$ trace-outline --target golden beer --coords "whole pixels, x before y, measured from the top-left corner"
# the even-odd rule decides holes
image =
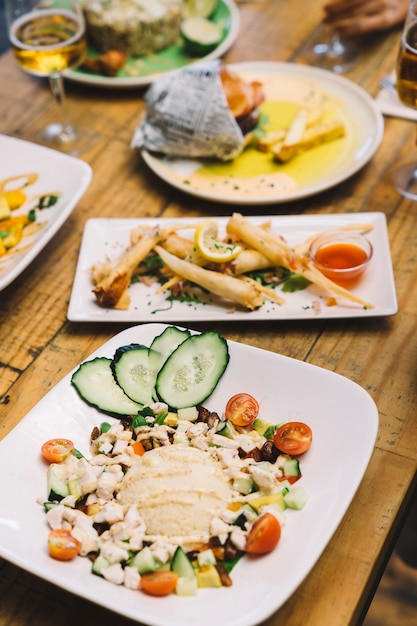
[[[417,22],[413,22],[404,30],[401,41],[400,48],[397,60],[397,92],[400,100],[406,105],[413,108],[417,108]]]
[[[59,73],[68,68],[75,67],[81,63],[86,54],[85,28],[82,19],[75,14],[63,9],[43,9],[45,10],[34,11],[15,21],[10,29],[10,42],[16,58],[23,70],[39,76],[48,76],[54,73]]]

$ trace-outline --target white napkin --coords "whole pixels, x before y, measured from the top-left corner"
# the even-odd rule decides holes
[[[401,103],[397,95],[383,88],[378,94],[375,99],[375,102],[381,113],[387,116],[396,117],[410,120],[417,121],[417,110],[416,110]],[[390,76],[395,82],[395,75]]]

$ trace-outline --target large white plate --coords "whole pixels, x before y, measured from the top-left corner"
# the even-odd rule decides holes
[[[261,417],[273,422],[286,420],[307,421],[313,430],[313,446],[300,460],[303,474],[302,482],[309,495],[309,500],[302,512],[289,511],[280,543],[273,553],[258,559],[243,559],[232,572],[233,587],[217,589],[201,589],[195,597],[154,598],[114,585],[90,573],[91,563],[83,557],[69,563],[58,562],[48,557],[46,549],[47,526],[43,509],[35,500],[46,496],[46,464],[41,460],[40,447],[44,441],[57,436],[71,438],[79,450],[88,454],[89,436],[93,426],[102,422],[102,415],[82,402],[72,386],[68,375],[44,397],[0,444],[0,474],[2,478],[2,497],[0,501],[0,555],[9,561],[71,592],[137,621],[154,626],[212,626],[217,623],[232,626],[254,626],[278,610],[296,589],[315,564],[343,517],[363,477],[373,450],[378,428],[378,411],[371,397],[355,383],[335,373],[280,355],[229,341],[230,363],[215,392],[205,404],[209,409],[221,412],[228,398],[235,393],[245,391],[252,394],[260,401]],[[93,355],[112,356],[117,347],[132,342],[149,345],[153,337],[163,332],[164,325],[152,324],[130,328],[117,335]],[[351,446],[352,434],[358,431],[362,434]]]
[[[85,228],[68,311],[68,319],[73,321],[116,322],[151,322],[156,321],[171,322],[216,321],[301,319],[306,320],[318,317],[312,305],[313,301],[318,299],[318,294],[313,287],[298,292],[280,294],[286,299],[283,306],[267,301],[260,309],[249,312],[236,307],[232,303],[213,298],[212,304],[191,303],[176,301],[170,304],[165,293],[155,295],[159,284],[155,284],[149,287],[138,283],[129,286],[131,301],[128,311],[99,307],[93,293],[90,272],[92,264],[116,259],[128,247],[130,231],[138,225],[194,224],[198,223],[198,219],[97,219],[88,220]],[[270,220],[274,231],[284,236],[290,245],[302,243],[312,235],[326,229],[331,229],[351,224],[373,224],[373,229],[368,236],[374,248],[374,254],[369,267],[354,291],[362,299],[375,305],[373,309],[364,309],[357,305],[326,306],[325,299],[321,299],[321,318],[369,317],[391,315],[397,313],[397,303],[385,215],[381,212],[348,214],[297,216],[268,216],[247,217],[252,223],[257,224]],[[219,224],[220,232],[224,232],[228,218],[215,218]],[[190,238],[190,231],[185,230],[180,233]]]
[[[226,33],[222,42],[211,52],[203,57],[191,57],[186,55],[182,49],[182,44],[177,44],[159,52],[147,56],[129,59],[126,64],[132,73],[130,76],[127,72],[120,72],[114,78],[88,72],[80,68],[65,71],[64,76],[72,81],[85,84],[114,89],[120,89],[145,87],[152,83],[158,76],[169,71],[175,72],[188,65],[204,62],[222,57],[236,40],[239,31],[240,17],[238,8],[232,0],[220,0],[217,12],[220,16],[214,21],[225,21],[225,29]]]
[[[12,213],[13,215],[26,214],[31,206],[31,199],[47,193],[57,192],[61,194],[59,200],[54,206],[40,211],[36,211],[38,223],[42,223],[43,227],[30,237],[24,236],[19,245],[12,249],[4,256],[0,257],[0,290],[4,288],[14,280],[31,262],[41,251],[46,244],[54,235],[69,216],[90,183],[92,172],[88,164],[78,159],[33,143],[6,136],[0,134],[0,183],[7,178],[32,173],[38,174],[38,179],[34,184],[24,188],[29,200],[21,207]]]
[[[188,179],[189,175],[201,167],[204,163],[197,160],[174,159],[149,153],[145,150],[141,150],[144,160],[154,173],[166,182],[185,193],[212,201],[234,204],[267,204],[287,202],[317,194],[340,183],[360,170],[374,155],[382,141],[384,125],[383,117],[371,97],[359,86],[346,78],[322,69],[291,63],[259,62],[247,62],[228,66],[244,78],[252,80],[257,79],[263,83],[267,101],[269,84],[273,82],[274,93],[277,93],[277,80],[280,81],[282,92],[279,101],[285,101],[288,97],[284,80],[296,78],[308,81],[313,81],[329,94],[343,103],[341,113],[347,130],[342,149],[337,154],[324,152],[322,145],[302,154],[292,161],[290,166],[277,164],[276,171],[291,173],[298,184],[296,189],[284,195],[280,192],[270,191],[266,185],[261,193],[257,189],[245,191],[238,185],[233,185],[233,167],[221,174],[220,169],[212,175],[213,188],[209,190],[194,188]],[[271,100],[278,99],[275,95]]]

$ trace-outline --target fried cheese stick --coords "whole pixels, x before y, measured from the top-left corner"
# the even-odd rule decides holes
[[[254,284],[245,282],[232,276],[211,270],[208,270],[181,259],[170,253],[161,246],[157,244],[155,250],[166,265],[170,268],[173,273],[199,285],[210,292],[239,304],[248,309],[253,310],[259,307],[263,304],[263,298],[259,290]]]

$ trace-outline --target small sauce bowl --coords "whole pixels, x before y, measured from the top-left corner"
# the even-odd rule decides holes
[[[341,231],[330,231],[319,236],[312,241],[309,250],[310,257],[315,266],[327,277],[335,282],[344,286],[348,283],[356,282],[368,266],[373,254],[373,249],[372,245],[366,237],[355,231]]]

